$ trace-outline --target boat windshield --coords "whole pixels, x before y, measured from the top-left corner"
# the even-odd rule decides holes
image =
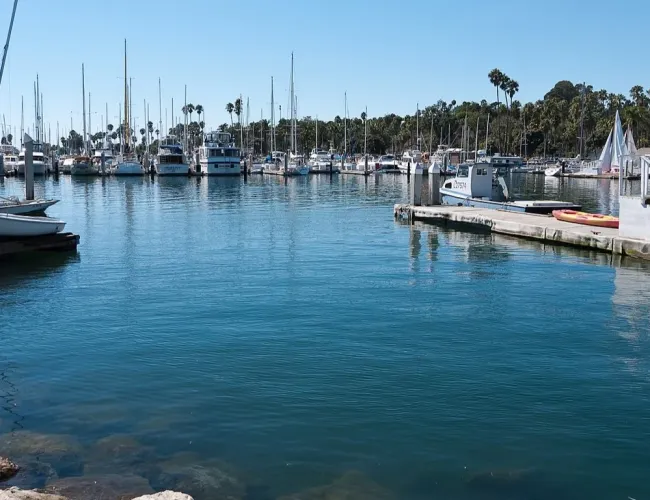
[[[457,177],[468,177],[469,173],[469,167],[466,165],[459,165],[457,171]]]

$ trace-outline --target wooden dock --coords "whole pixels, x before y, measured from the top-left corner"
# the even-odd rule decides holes
[[[75,251],[79,243],[80,237],[72,233],[60,233],[51,235],[21,238],[0,238],[0,257],[31,252],[46,251],[60,252],[67,251]]]
[[[394,208],[394,216],[399,219],[416,220],[430,223],[454,226],[459,229],[483,228],[491,232],[540,241],[544,243],[566,245],[650,260],[650,240],[639,240],[620,237],[618,229],[602,228],[559,221],[551,216],[468,207],[446,206],[432,206],[428,207],[398,204]]]

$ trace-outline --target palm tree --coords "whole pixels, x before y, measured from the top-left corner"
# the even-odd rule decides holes
[[[195,110],[197,113],[199,122],[201,122],[201,114],[202,114],[204,110],[202,105],[200,104],[199,104],[195,106]]]
[[[237,116],[238,120],[238,124],[241,132],[241,117],[243,109],[242,105],[242,101],[239,97],[235,100],[234,107],[234,111]],[[243,147],[243,144],[240,144],[240,147]]]
[[[489,72],[488,77],[491,84],[495,86],[497,98],[497,127],[495,127],[498,132],[498,128],[499,116],[498,111],[500,108],[500,97],[499,90],[502,83],[505,77],[505,75],[497,68],[495,68]],[[499,147],[498,140],[498,133],[497,136],[497,147]]]
[[[111,138],[114,140],[116,140],[118,136],[117,132],[113,132],[111,135]]]
[[[195,110],[195,106],[191,103],[187,105],[187,109],[189,114],[190,114],[190,123],[192,120],[192,115]]]
[[[13,138],[13,136],[10,132],[7,136],[7,140],[9,144],[12,144]]]
[[[235,109],[233,104],[232,103],[228,103],[226,106],[226,111],[229,113],[231,121],[231,126],[232,128],[233,124],[232,114],[234,110]]]

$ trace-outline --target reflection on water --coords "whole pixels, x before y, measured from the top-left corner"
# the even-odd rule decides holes
[[[392,221],[392,204],[406,200],[409,187],[402,176],[284,178],[251,176],[245,186],[242,179],[190,178],[75,179],[38,180],[39,194],[63,200],[48,212],[67,221],[69,229],[81,235],[80,257],[54,256],[0,268],[0,452],[10,450],[30,464],[29,485],[103,489],[96,497],[116,498],[133,493],[93,474],[118,473],[124,488],[187,490],[198,500],[220,498],[488,498],[648,498],[645,466],[648,444],[644,430],[650,417],[648,363],[647,268],[603,254],[481,232],[463,232],[420,224],[408,226]],[[521,193],[572,200],[605,212],[616,183],[523,176]],[[23,181],[8,178],[0,187],[0,195],[17,192]]]

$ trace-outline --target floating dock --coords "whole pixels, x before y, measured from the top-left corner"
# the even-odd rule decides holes
[[[496,233],[540,241],[544,243],[566,245],[601,251],[613,254],[650,260],[650,241],[619,237],[619,229],[595,227],[560,221],[550,216],[469,207],[447,206],[418,206],[398,204],[394,208],[394,218],[453,226],[459,228],[482,228]]]
[[[75,251],[79,243],[80,237],[72,233],[57,233],[59,234],[20,238],[0,238],[0,257],[31,252],[46,251],[53,251],[57,252],[66,251]]]

